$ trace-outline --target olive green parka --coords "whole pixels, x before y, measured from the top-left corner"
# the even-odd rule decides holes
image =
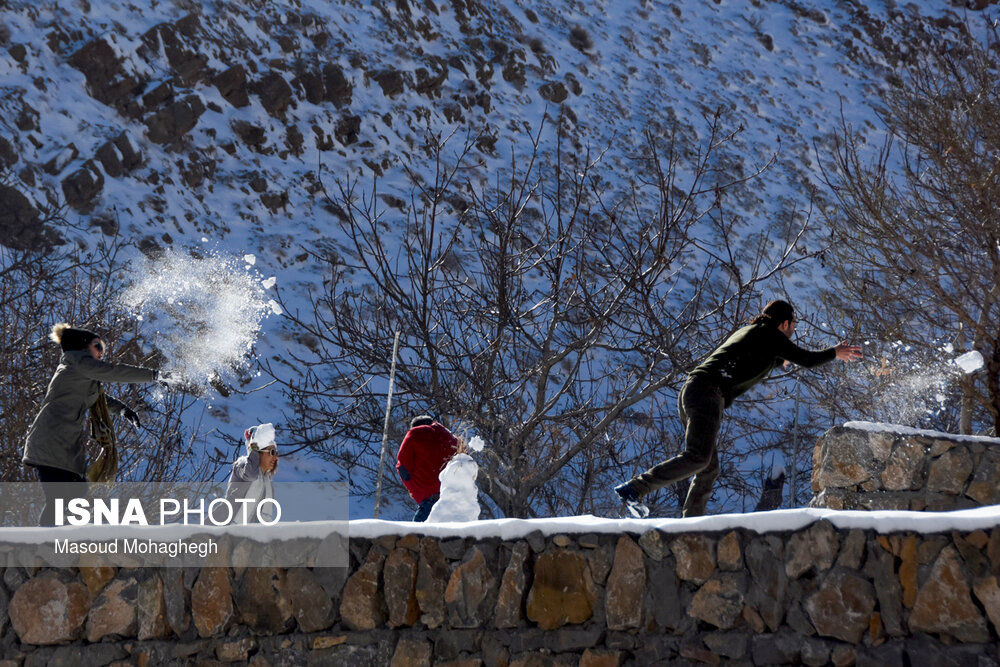
[[[114,364],[95,359],[87,349],[63,352],[59,365],[50,382],[40,409],[28,431],[22,461],[28,465],[53,467],[86,476],[86,446],[88,433],[85,428],[89,410],[97,400],[101,382],[142,383],[155,381],[157,374],[156,370],[124,364]],[[110,414],[120,414],[127,406],[108,395],[107,401]]]

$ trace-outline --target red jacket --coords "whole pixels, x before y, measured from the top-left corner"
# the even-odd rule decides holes
[[[398,451],[396,467],[405,487],[418,505],[432,495],[440,492],[440,481],[438,476],[446,464],[457,452],[457,440],[445,427],[437,422],[432,424],[413,427],[408,430]]]

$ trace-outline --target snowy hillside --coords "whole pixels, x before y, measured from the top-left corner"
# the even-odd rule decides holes
[[[359,2],[355,0],[270,2],[83,0],[52,2],[7,0],[0,14],[0,111],[0,244],[29,248],[56,234],[86,245],[116,230],[149,257],[168,249],[253,257],[261,278],[275,278],[287,309],[307,307],[306,289],[324,277],[310,253],[338,253],[338,212],[321,190],[349,177],[366,187],[379,176],[380,204],[390,225],[407,210],[415,183],[432,182],[434,165],[425,150],[427,136],[475,133],[474,164],[464,176],[475,183],[496,179],[531,149],[530,140],[551,117],[540,137],[543,152],[555,150],[554,117],[563,117],[574,152],[608,150],[603,162],[613,168],[631,159],[646,129],[678,122],[693,137],[704,137],[707,117],[718,111],[736,137],[742,164],[728,166],[734,173],[753,174],[776,155],[776,162],[751,186],[736,190],[741,236],[787,228],[808,212],[810,186],[821,182],[813,146],[823,144],[844,118],[856,126],[874,128],[872,107],[890,64],[910,48],[893,40],[893,29],[918,12],[931,12],[944,30],[958,17],[947,1],[907,4],[845,0],[720,0],[689,3],[608,0],[520,3],[486,0]],[[236,436],[251,422],[276,421],[288,408],[276,387],[241,395],[205,397],[212,407],[200,429]],[[274,308],[265,320],[255,351],[263,358],[281,360],[301,342]],[[286,480],[340,475],[300,454],[282,462]],[[805,294],[820,267],[808,265],[783,287]],[[86,234],[60,227],[59,216],[84,223]],[[367,501],[352,506],[352,517],[371,516]],[[390,519],[409,515],[406,502],[390,508]]]

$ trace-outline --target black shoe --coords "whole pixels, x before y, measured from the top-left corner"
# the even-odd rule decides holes
[[[615,493],[626,503],[636,503],[640,499],[638,494],[631,485],[629,481],[614,488]]]

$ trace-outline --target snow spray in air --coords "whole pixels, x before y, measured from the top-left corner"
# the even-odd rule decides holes
[[[918,427],[927,425],[923,423],[946,409],[949,404],[955,400],[954,391],[955,382],[962,377],[982,370],[984,359],[979,351],[972,351],[951,359],[955,349],[950,345],[944,345],[930,354],[922,353],[897,341],[891,347],[891,352],[881,359],[881,368],[874,371],[876,382],[872,392],[874,414],[870,418],[876,420]]]
[[[207,389],[211,382],[246,367],[263,321],[269,314],[281,314],[280,306],[266,295],[274,283],[274,278],[263,279],[254,267],[256,259],[252,255],[236,258],[215,253],[197,257],[170,250],[155,258],[148,258],[134,266],[131,283],[120,298],[122,305],[144,323],[145,334],[166,356],[166,369],[181,381]]]
[[[441,483],[440,498],[433,506],[426,522],[430,523],[478,520],[481,509],[478,500],[478,489],[476,482],[479,467],[468,453],[460,452],[451,459],[439,475]],[[474,436],[467,444],[468,449],[481,452],[485,443],[479,436]]]

